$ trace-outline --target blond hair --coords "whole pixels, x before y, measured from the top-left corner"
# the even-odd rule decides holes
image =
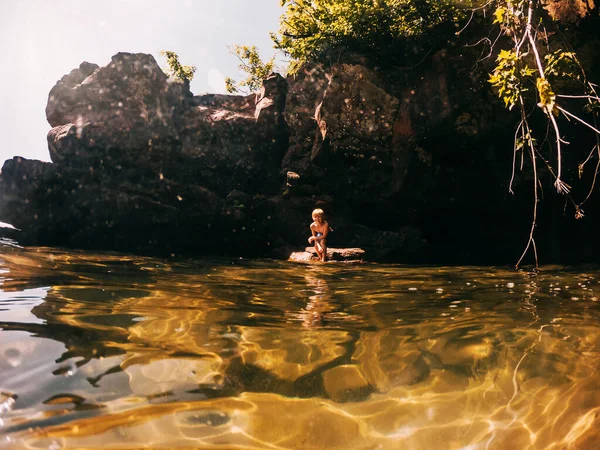
[[[314,209],[312,213],[312,217],[316,217],[315,216],[319,217],[323,217],[324,215],[324,211],[322,209],[318,208],[316,209]]]

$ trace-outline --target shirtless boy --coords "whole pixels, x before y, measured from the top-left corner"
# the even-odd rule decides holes
[[[310,226],[312,235],[308,239],[309,243],[313,244],[320,261],[326,261],[327,257],[326,237],[329,231],[329,225],[324,219],[324,213],[322,209],[315,209],[312,213],[313,222]]]

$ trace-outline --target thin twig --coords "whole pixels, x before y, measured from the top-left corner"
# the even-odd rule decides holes
[[[464,27],[460,30],[455,33],[456,35],[457,36],[458,36],[468,27],[472,20],[475,14],[475,10],[472,10],[471,13],[471,15],[468,21]]]
[[[556,97],[563,98],[588,99],[592,99],[600,101],[600,98],[596,96],[586,95],[569,95],[557,94]]]
[[[502,32],[500,31],[490,46],[490,50],[488,54],[485,57],[478,59],[478,62],[481,62],[488,58],[492,56],[494,47],[502,35]]]
[[[539,264],[538,260],[537,249],[535,244],[534,233],[536,225],[537,219],[538,188],[537,183],[537,165],[534,150],[530,144],[531,157],[533,166],[534,176],[534,199],[533,218],[529,235],[528,241],[526,247],[521,256],[516,264],[515,268],[518,268],[521,262],[529,249],[530,246],[532,246],[534,251],[535,263],[536,269],[539,268]]]
[[[586,197],[576,208],[576,219],[578,214],[582,214],[578,217],[582,217],[583,213],[579,208],[589,199],[594,189],[599,171],[600,171],[600,135],[596,133],[596,144],[595,148],[598,154],[598,159],[591,186]],[[579,166],[580,174],[583,170],[583,168],[591,156],[591,152],[590,154],[584,163]],[[593,117],[595,127],[597,125],[596,112]],[[590,86],[591,90],[595,93],[594,87]]]
[[[523,97],[519,96],[519,103],[521,114],[523,132],[526,133],[527,143],[530,150],[534,176],[534,198],[533,217],[531,227],[527,244],[515,267],[518,268],[521,262],[531,246],[533,247],[536,267],[537,269],[539,267],[537,251],[537,248],[535,244],[534,234],[537,221],[538,189],[537,161],[535,155],[535,150],[532,138],[532,134],[527,119]]]
[[[545,163],[548,170],[552,176],[556,179],[556,174],[553,167],[552,166],[543,156],[540,152],[540,151],[536,149],[536,153],[539,159],[540,159]],[[569,192],[565,192],[567,193],[564,193],[565,197],[569,200],[574,207],[577,207],[577,205]],[[541,181],[539,181],[540,185],[541,188]],[[542,197],[543,195],[543,190],[542,192]]]
[[[557,105],[556,106],[557,108],[566,115],[571,117],[585,125],[600,135],[600,130],[599,130],[586,122],[563,108]]]
[[[594,146],[588,155],[588,156],[584,162],[580,164],[580,168],[583,168],[592,157],[594,154],[597,148],[597,146]]]
[[[522,119],[516,130],[514,140],[513,156],[512,171],[511,178],[509,184],[509,191],[513,196],[514,194],[514,190],[513,192],[512,187],[515,175],[516,159],[516,155],[518,150],[517,147],[517,141],[518,137],[517,136],[523,125],[523,121]]]
[[[596,166],[595,172],[593,178],[591,186],[585,199],[578,205],[579,207],[586,203],[587,201],[590,197],[594,189],[599,171],[600,171],[600,146],[596,145],[594,149],[597,149],[598,156],[598,160]]]

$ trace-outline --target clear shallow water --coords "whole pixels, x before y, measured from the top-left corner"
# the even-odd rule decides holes
[[[600,379],[600,276],[596,267],[545,267],[540,274],[485,267],[416,267],[381,265],[299,264],[275,261],[222,260],[168,261],[134,256],[1,246],[0,251],[0,447],[45,449],[166,448],[512,449],[583,449],[599,447]]]

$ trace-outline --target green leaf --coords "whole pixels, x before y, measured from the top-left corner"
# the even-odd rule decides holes
[[[186,66],[181,64],[179,60],[179,56],[175,52],[166,50],[161,50],[160,55],[166,58],[168,66],[170,66],[166,70],[166,74],[170,77],[178,81],[183,82],[190,82],[193,78],[196,68],[195,66]]]
[[[502,7],[498,7],[494,13],[495,18],[493,22],[494,24],[499,23],[503,23],[507,11],[506,8]]]
[[[254,92],[259,90],[262,86],[263,81],[273,72],[275,56],[266,62],[261,60],[258,50],[256,46],[246,46],[236,45],[229,49],[231,53],[237,56],[240,61],[239,70],[247,75],[245,78],[237,82],[231,78],[227,77],[225,81],[227,92],[233,93],[242,90],[248,92]]]

